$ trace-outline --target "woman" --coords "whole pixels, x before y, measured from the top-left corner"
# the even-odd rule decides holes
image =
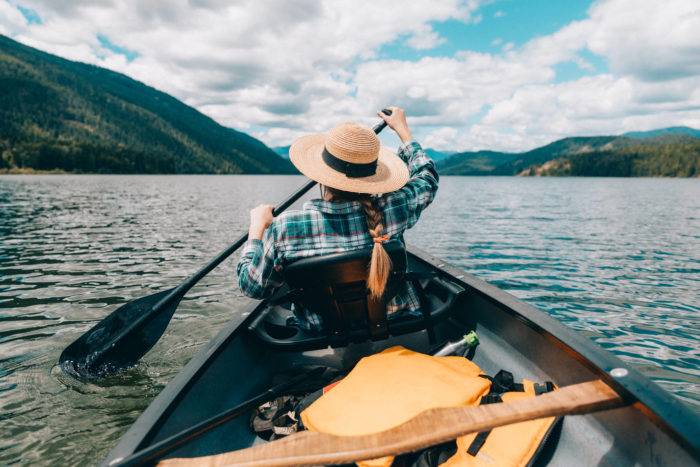
[[[301,172],[321,185],[322,199],[315,199],[305,203],[302,211],[287,211],[273,219],[272,205],[261,205],[250,211],[249,238],[237,267],[240,288],[247,296],[258,299],[267,297],[283,284],[282,271],[286,264],[301,258],[354,250],[374,244],[367,283],[369,292],[378,297],[383,293],[391,267],[390,260],[382,244],[392,238],[402,239],[403,232],[414,225],[422,212],[433,200],[438,187],[438,176],[433,162],[412,138],[403,109],[391,107],[392,115],[378,114],[396,133],[403,143],[396,154],[381,146],[378,137],[371,129],[352,123],[341,124],[326,134],[309,135],[298,139],[290,148],[290,160]],[[420,315],[418,298],[411,284],[405,284],[387,306],[389,315],[401,314]]]

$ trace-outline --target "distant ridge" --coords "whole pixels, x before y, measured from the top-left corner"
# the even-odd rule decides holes
[[[684,126],[678,126],[676,127],[670,127],[647,131],[638,131],[625,133],[621,136],[624,136],[643,139],[669,135],[685,135],[700,138],[700,130]]]
[[[621,177],[640,176],[693,177],[700,176],[700,131],[685,127],[675,127],[643,132],[639,132],[618,136],[569,137],[526,152],[512,153],[493,151],[478,151],[457,153],[438,163],[439,172],[444,175],[492,175],[555,176],[616,176]]]
[[[171,96],[121,74],[103,68],[64,59],[21,44],[0,34],[0,165],[0,170],[59,170],[71,172],[132,173],[294,173],[291,164],[277,155],[262,142],[244,133],[223,126],[191,107]]]
[[[426,148],[425,151],[427,155],[437,162],[446,159],[455,154],[455,151],[439,151],[435,149],[431,148]]]

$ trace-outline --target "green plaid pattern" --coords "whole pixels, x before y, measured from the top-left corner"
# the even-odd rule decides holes
[[[249,297],[260,299],[268,297],[283,284],[282,271],[285,265],[301,258],[350,251],[371,246],[373,242],[369,234],[365,215],[359,202],[331,202],[315,199],[305,203],[302,210],[287,211],[279,215],[265,232],[262,240],[249,240],[245,246],[237,267],[240,290]],[[398,154],[408,165],[410,176],[408,183],[400,190],[377,197],[375,204],[383,213],[385,232],[392,238],[399,237],[403,242],[403,232],[415,224],[423,210],[432,202],[438,188],[438,176],[433,162],[415,141],[400,146]],[[388,313],[405,312],[411,314],[420,314],[418,296],[412,285],[407,283],[404,287],[388,305]]]

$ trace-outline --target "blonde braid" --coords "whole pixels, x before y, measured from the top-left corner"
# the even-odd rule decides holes
[[[361,204],[366,217],[370,235],[373,238],[374,242],[367,281],[367,286],[371,294],[374,298],[378,298],[382,296],[387,284],[392,265],[391,259],[385,250],[382,244],[387,238],[381,234],[384,228],[382,221],[382,213],[376,207],[372,199],[368,195],[358,199]]]
[[[367,222],[370,235],[374,242],[367,280],[367,286],[373,298],[378,298],[382,296],[386,287],[392,266],[391,259],[382,245],[383,241],[387,240],[388,236],[382,234],[384,228],[382,214],[376,207],[371,196],[362,194],[346,192],[321,185],[321,190],[322,198],[328,201],[358,201],[362,206]]]

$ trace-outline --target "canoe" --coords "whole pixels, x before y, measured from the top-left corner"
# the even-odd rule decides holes
[[[298,365],[324,365],[348,371],[361,358],[398,344],[423,353],[435,348],[435,343],[454,341],[470,330],[476,330],[480,343],[472,359],[487,373],[495,375],[501,368],[510,371],[517,377],[553,382],[560,387],[600,378],[632,404],[619,408],[585,415],[567,416],[550,437],[537,458],[537,465],[697,465],[700,458],[700,417],[674,397],[616,357],[536,308],[491,285],[416,248],[408,248],[408,270],[428,272],[457,292],[455,300],[437,297],[447,304],[449,317],[434,323],[431,333],[421,330],[381,339],[313,350],[294,350],[270,344],[256,332],[257,323],[270,307],[267,301],[243,299],[233,318],[183,369],[162,391],[122,437],[104,460],[103,465],[115,465],[132,454],[241,403],[270,387],[273,376]],[[263,442],[249,429],[250,413],[227,422],[171,452],[165,457],[191,457],[215,454],[243,448]]]

